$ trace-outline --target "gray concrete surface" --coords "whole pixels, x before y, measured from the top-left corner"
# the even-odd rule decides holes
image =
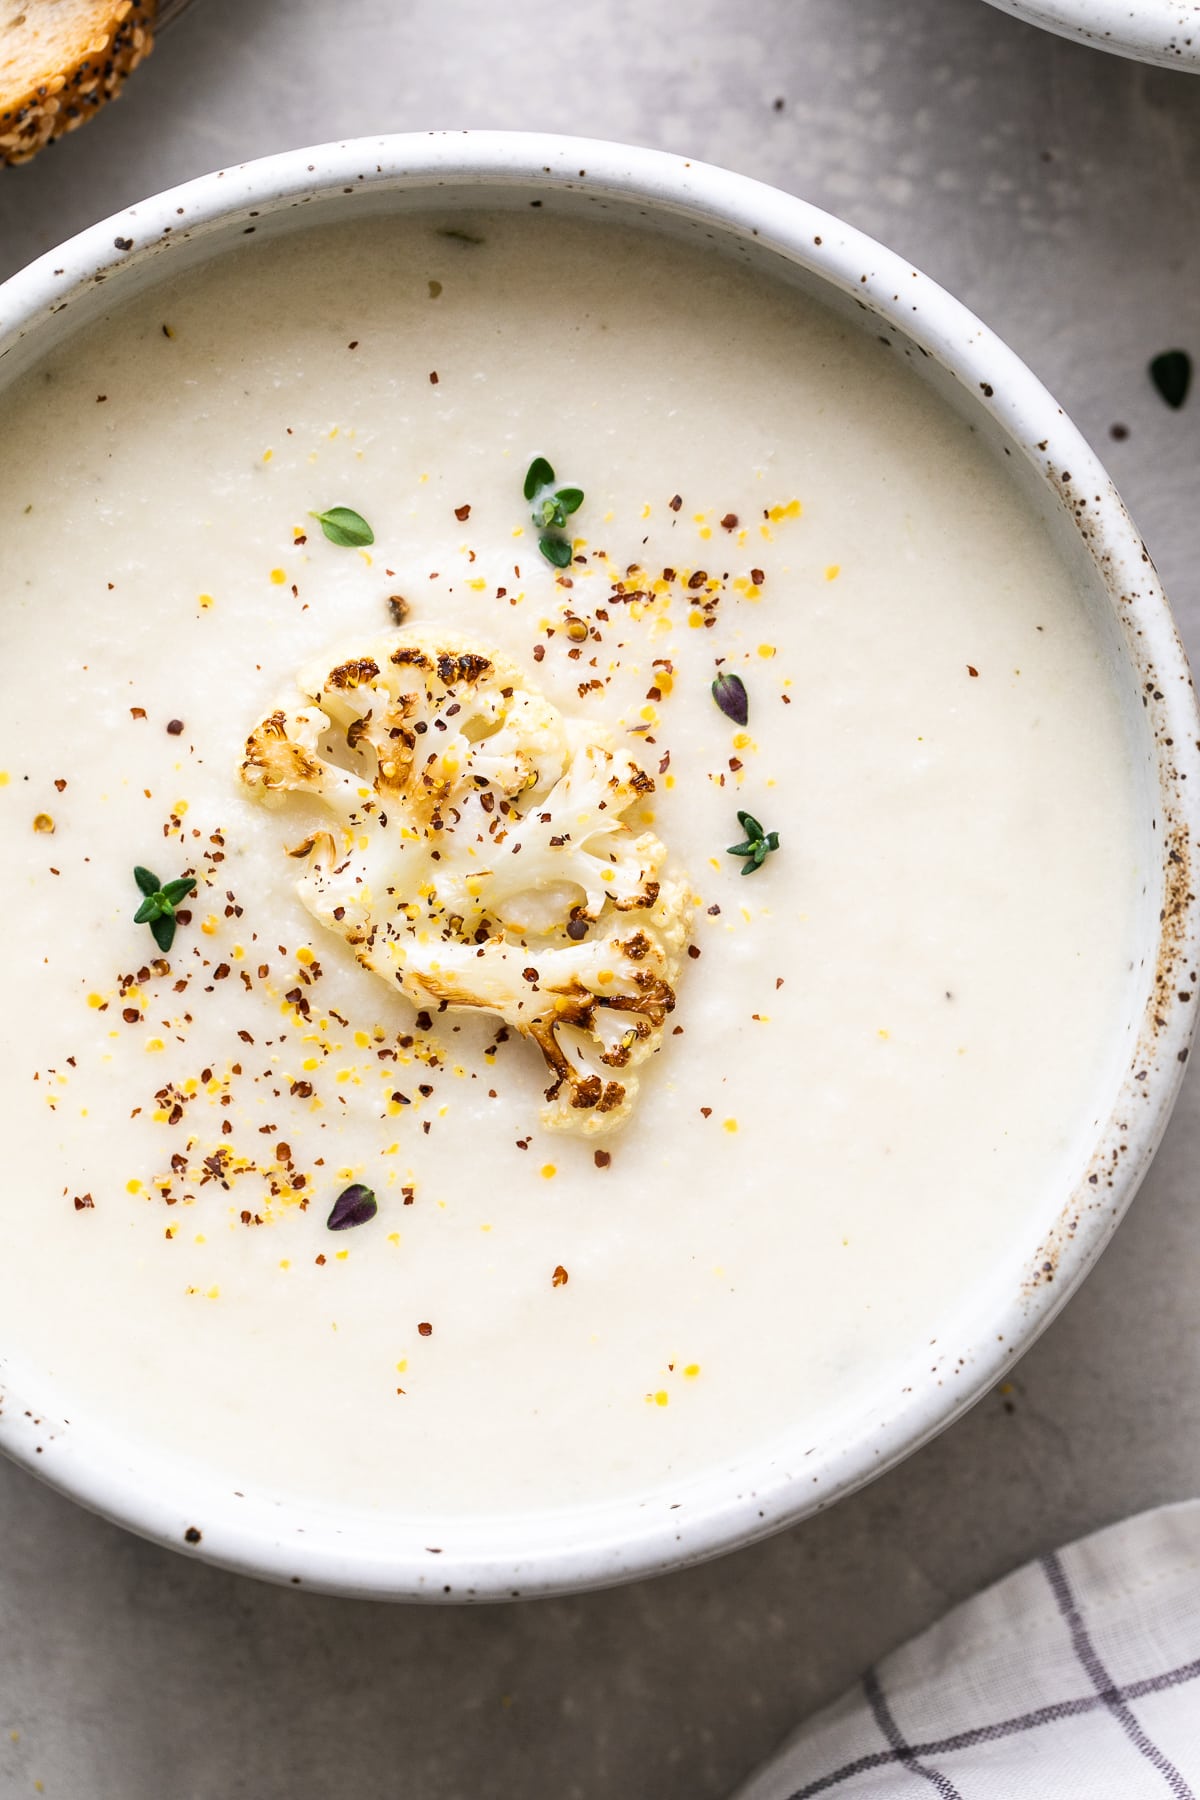
[[[8,1465],[0,1466],[0,1798],[44,1793],[53,1800],[491,1799],[671,1800],[725,1795],[798,1719],[948,1605],[1037,1551],[1133,1510],[1200,1490],[1200,1361],[1195,1324],[1200,1238],[1193,1216],[1200,1093],[1193,1075],[1149,1182],[1097,1273],[1021,1366],[1011,1396],[993,1395],[940,1441],[829,1515],[712,1566],[603,1595],[474,1612],[432,1613],[302,1597],[189,1564],[89,1517]],[[1155,554],[1193,652],[1200,652],[1200,398],[1170,414],[1146,381],[1147,357],[1177,343],[1200,355],[1200,78],[1140,68],[1039,34],[975,0],[595,0],[575,6],[536,0],[197,0],[117,107],[27,169],[0,172],[0,274],[121,204],[222,163],[344,134],[450,125],[565,130],[688,151],[799,192],[891,243],[973,305],[1032,363],[1106,456]]]

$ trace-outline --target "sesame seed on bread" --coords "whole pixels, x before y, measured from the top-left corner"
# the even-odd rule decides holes
[[[119,92],[124,80],[151,50],[158,0],[0,0],[0,163],[25,163],[46,143],[80,125]]]

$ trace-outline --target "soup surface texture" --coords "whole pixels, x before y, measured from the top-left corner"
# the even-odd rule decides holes
[[[85,1416],[126,1445],[165,1444],[240,1490],[443,1519],[661,1493],[777,1439],[785,1462],[908,1378],[954,1379],[946,1352],[963,1299],[988,1268],[1011,1295],[1106,1100],[1136,941],[1132,755],[1109,659],[1074,579],[994,454],[913,377],[894,346],[722,256],[542,213],[332,226],[260,241],[160,284],[82,331],[7,397],[0,483],[2,920],[7,982],[0,1302],[6,1378],[55,1417]],[[624,746],[647,777],[623,817],[660,841],[684,923],[673,995],[627,1116],[608,1132],[546,1123],[548,1066],[534,1041],[488,1010],[421,1007],[296,892],[307,863],[287,853],[330,818],[311,792],[263,800],[239,775],[247,735],[295,690],[298,671],[413,637],[500,659],[577,734]],[[136,913],[135,868],[196,882],[165,955]],[[537,456],[583,501],[543,533],[522,488]],[[314,515],[340,506],[370,523],[371,545],[332,542]],[[374,1217],[330,1231],[333,1204],[354,1183],[375,1195]],[[757,863],[743,812],[779,841]],[[561,570],[538,548],[541,534],[570,548]],[[384,913],[421,897],[384,891]]]

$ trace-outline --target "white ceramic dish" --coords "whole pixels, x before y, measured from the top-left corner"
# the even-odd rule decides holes
[[[1005,456],[1053,530],[1117,648],[1140,760],[1144,841],[1161,845],[1160,878],[1141,910],[1142,975],[1137,1017],[1116,1022],[1137,1041],[1115,1104],[1076,1152],[1077,1187],[1058,1195],[1033,1238],[1014,1247],[1014,1278],[999,1291],[991,1269],[980,1268],[969,1334],[879,1373],[877,1408],[815,1445],[798,1441],[682,1484],[669,1500],[623,1501],[567,1513],[478,1522],[433,1536],[428,1522],[305,1509],[198,1479],[164,1454],[150,1456],[104,1440],[86,1419],[47,1419],[34,1392],[0,1391],[0,1448],[64,1492],[141,1534],[232,1568],[325,1591],[405,1599],[494,1599],[599,1586],[703,1559],[791,1524],[869,1480],[946,1426],[1009,1368],[1084,1277],[1131,1200],[1164,1128],[1189,1052],[1197,916],[1190,875],[1200,778],[1200,728],[1186,662],[1147,554],[1098,461],[1030,371],[963,307],[888,250],[803,202],[735,175],[666,155],[588,141],[500,134],[443,133],[323,146],[217,173],[117,214],[44,257],[0,288],[0,391],[73,328],[160,275],[177,272],[246,236],[354,214],[527,203],[625,219],[681,237],[717,242],[733,257],[770,269],[817,295],[902,355]]]
[[[990,0],[991,4],[1019,18],[1060,35],[1118,55],[1158,65],[1200,71],[1200,5],[1194,0]]]

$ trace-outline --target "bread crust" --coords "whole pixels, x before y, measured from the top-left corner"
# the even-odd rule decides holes
[[[77,128],[119,92],[126,78],[151,51],[158,0],[97,0],[95,26],[88,43],[63,66],[49,67],[20,83],[20,90],[0,94],[0,163],[14,165],[28,162],[46,143]],[[28,0],[31,11],[38,0]]]

